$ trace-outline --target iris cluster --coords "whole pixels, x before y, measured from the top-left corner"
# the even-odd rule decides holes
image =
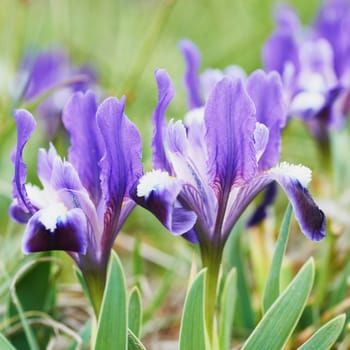
[[[11,218],[26,225],[23,241],[23,252],[28,253],[52,250],[66,250],[88,278],[90,271],[100,271],[104,275],[114,240],[132,209],[138,204],[152,212],[169,231],[199,245],[203,251],[215,246],[222,250],[235,223],[252,200],[264,189],[276,182],[283,188],[291,203],[302,232],[311,240],[318,241],[325,237],[325,216],[306,189],[312,177],[308,167],[280,162],[281,133],[291,115],[302,117],[318,140],[328,137],[329,128],[342,126],[349,111],[350,66],[348,62],[350,46],[347,29],[350,24],[350,16],[347,1],[335,0],[327,3],[321,10],[313,26],[306,30],[302,28],[296,15],[290,8],[284,7],[277,12],[277,28],[265,44],[263,55],[266,72],[259,69],[248,76],[240,67],[230,66],[223,71],[212,69],[199,74],[200,52],[191,41],[182,41],[179,46],[187,65],[184,79],[188,102],[188,110],[183,120],[171,120],[167,124],[166,111],[175,94],[173,83],[165,70],[159,69],[155,74],[158,90],[158,101],[152,117],[153,126],[152,149],[153,170],[144,174],[141,159],[141,140],[138,130],[124,114],[125,99],[108,98],[98,105],[96,94],[87,90],[97,77],[87,68],[72,68],[62,53],[46,53],[31,61],[21,96],[21,100],[31,100],[53,88],[68,87],[61,93],[72,95],[65,104],[56,104],[58,95],[52,95],[37,111],[60,109],[59,115],[70,138],[71,145],[66,159],[61,159],[52,143],[48,149],[39,149],[37,174],[42,187],[26,183],[26,166],[22,159],[23,150],[36,126],[35,118],[23,108],[15,111],[18,140],[12,158],[15,170],[13,182],[13,202],[10,209]],[[27,59],[20,70],[27,67]],[[86,80],[79,80],[82,72]]]

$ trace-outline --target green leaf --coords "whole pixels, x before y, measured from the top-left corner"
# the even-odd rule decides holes
[[[204,293],[205,284],[206,270],[202,270],[198,275],[191,286],[189,291],[186,297],[181,324],[180,335],[180,350],[206,350],[206,334],[205,325],[204,304],[205,300]]]
[[[300,347],[299,346],[298,350],[328,350],[334,345],[338,338],[344,326],[345,320],[346,318],[345,313],[334,318],[330,321],[321,327],[311,338]]]
[[[141,332],[142,318],[142,307],[141,296],[138,288],[134,287],[131,292],[130,294],[128,306],[128,320],[129,330],[130,330],[137,336],[135,337],[140,337]]]
[[[312,257],[301,269],[286,289],[278,298],[265,314],[244,345],[242,350],[278,350],[282,349],[288,340],[296,325],[301,315],[304,308],[312,287],[314,279],[315,268]]]
[[[146,350],[146,349],[139,339],[136,336],[129,328],[128,333],[128,350]]]
[[[286,249],[289,235],[291,218],[292,214],[292,207],[290,203],[289,203],[284,216],[279,236],[277,242],[271,265],[267,279],[263,297],[263,312],[266,312],[280,294],[280,278],[281,270],[283,259]]]
[[[127,334],[128,330],[127,325],[127,309],[125,279],[122,267],[119,259],[115,253],[112,253],[108,269],[106,285],[103,297],[100,314],[98,321],[96,337],[94,349],[97,350],[114,349],[123,350],[127,350]]]
[[[236,270],[233,268],[229,273],[226,279],[223,289],[220,304],[219,332],[219,345],[221,350],[229,349],[231,338],[232,330],[234,315],[234,311],[236,300],[236,281],[237,279]]]
[[[0,335],[0,349],[3,350],[16,350],[15,346],[14,348],[13,346],[6,338],[1,332]]]
[[[54,285],[55,280],[52,276],[52,267],[55,260],[50,252],[38,254],[34,254],[24,260],[13,279],[11,296],[12,298],[9,308],[9,318],[18,316],[22,325],[23,330],[10,337],[11,343],[17,348],[23,350],[31,349],[31,350],[46,346],[52,333],[50,329],[41,330],[35,329],[29,325],[25,315],[25,311],[38,311],[48,313],[52,310],[55,301],[56,289]],[[35,293],[33,293],[33,286],[35,286]]]

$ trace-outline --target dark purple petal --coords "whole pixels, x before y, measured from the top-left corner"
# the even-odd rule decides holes
[[[164,142],[165,126],[165,112],[169,104],[175,95],[175,90],[172,82],[169,76],[165,70],[159,69],[155,73],[155,77],[157,82],[158,90],[158,102],[156,107],[153,113],[152,120],[154,128],[152,139],[152,157],[153,165],[154,169],[158,169],[165,170],[171,174],[171,167],[168,160],[166,155]]]
[[[176,235],[180,235],[186,233],[194,226],[197,217],[195,213],[189,210],[182,208],[177,201],[177,199],[181,190],[181,184],[177,179],[170,177],[167,173],[156,170],[143,176],[132,191],[132,195],[135,202],[153,213],[164,226],[172,233]]]
[[[277,194],[277,185],[274,181],[268,185],[267,186],[264,191],[262,200],[260,204],[256,207],[253,213],[249,219],[246,226],[251,227],[257,225],[259,225],[267,216],[267,211],[268,207],[272,205],[274,202],[276,198]]]
[[[308,168],[298,165],[290,165],[285,162],[267,172],[258,175],[246,186],[239,188],[232,196],[231,201],[229,200],[227,214],[226,212],[223,233],[223,238],[226,239],[232,228],[248,204],[254,199],[256,195],[272,182],[277,181],[281,186],[287,195],[292,205],[297,220],[304,235],[310,239],[315,241],[319,241],[325,237],[325,218],[324,214],[318,207],[311,196],[306,187],[311,178],[311,173]]]
[[[196,231],[193,229],[190,230],[182,235],[182,237],[186,239],[188,241],[194,244],[197,244],[199,242],[197,236]]]
[[[210,179],[219,196],[226,196],[234,185],[241,185],[247,182],[255,175],[257,168],[257,164],[254,143],[254,131],[256,126],[255,111],[254,105],[245,90],[242,83],[239,79],[233,80],[229,78],[224,78],[215,87],[209,98],[205,110],[206,142],[208,150],[208,166]]]
[[[188,97],[188,108],[191,109],[197,108],[203,106],[203,104],[200,92],[200,82],[198,74],[201,59],[201,55],[199,49],[191,41],[187,40],[182,40],[179,44],[180,50],[184,58],[186,65],[186,71],[184,77],[184,82]]]
[[[267,145],[258,163],[259,171],[267,170],[273,167],[278,163],[280,155],[281,137],[281,129],[286,125],[287,108],[284,100],[282,84],[279,75],[275,72],[267,74],[260,70],[250,75],[247,81],[247,92],[254,102],[256,110],[256,118],[258,122],[263,124],[269,129],[269,137]]]
[[[78,173],[83,186],[87,189],[93,202],[97,205],[101,197],[100,176],[99,162],[102,158],[104,147],[100,131],[97,126],[96,114],[97,110],[97,103],[95,94],[92,91],[85,94],[79,93],[74,94],[66,105],[63,112],[63,122],[70,135],[71,145],[69,152],[69,159]]]
[[[87,249],[87,225],[86,218],[82,210],[76,208],[69,211],[65,214],[56,217],[56,224],[54,228],[47,228],[44,223],[43,215],[48,215],[44,210],[40,210],[32,216],[27,225],[23,240],[22,247],[25,254],[43,251],[60,250],[85,254]]]
[[[287,163],[283,163],[278,167],[276,168],[268,174],[277,181],[278,181],[286,193],[293,207],[297,221],[298,221],[302,232],[311,240],[318,241],[324,238],[326,234],[326,222],[324,213],[320,210],[314,201],[306,187],[307,184],[311,177],[311,172],[305,167],[286,164]]]
[[[25,110],[16,110],[14,113],[14,117],[16,121],[17,129],[17,145],[12,157],[14,164],[15,168],[15,172],[13,180],[13,196],[15,200],[17,200],[19,207],[20,205],[24,211],[28,210],[32,215],[35,211],[29,199],[25,188],[26,174],[26,166],[22,159],[23,150],[30,137],[36,126],[35,120],[31,114]]]

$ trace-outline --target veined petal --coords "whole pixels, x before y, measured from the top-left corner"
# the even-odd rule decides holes
[[[197,217],[195,213],[189,210],[183,208],[177,203],[177,199],[182,187],[180,181],[173,177],[172,177],[166,172],[158,170],[153,171],[142,176],[140,179],[134,194],[134,200],[140,205],[152,212],[168,230],[174,234],[179,235],[186,233],[194,226]]]
[[[69,159],[78,173],[83,186],[87,189],[96,206],[101,198],[100,175],[100,171],[98,163],[102,157],[103,151],[103,144],[100,132],[97,126],[96,118],[97,106],[96,95],[90,91],[85,94],[81,93],[77,93],[73,95],[66,105],[63,112],[63,122],[70,135],[71,145],[69,152]]]
[[[33,214],[35,210],[29,199],[25,188],[26,174],[26,166],[22,159],[23,150],[30,137],[36,126],[36,123],[34,118],[30,113],[25,110],[16,110],[14,113],[14,117],[16,121],[17,129],[17,145],[12,157],[13,162],[15,167],[15,172],[13,180],[13,196],[19,206],[21,206],[23,210],[27,211]]]
[[[159,69],[155,73],[158,89],[158,103],[153,113],[152,121],[154,128],[152,139],[152,155],[153,167],[156,169],[167,170],[165,171],[171,172],[171,167],[168,161],[165,150],[164,145],[165,123],[165,112],[169,104],[175,95],[175,90],[172,82],[169,76],[165,70]]]
[[[206,141],[208,152],[208,166],[210,179],[214,187],[221,196],[225,196],[231,189],[235,185],[241,185],[249,181],[255,174],[257,167],[256,157],[254,143],[254,131],[256,126],[255,111],[254,105],[245,90],[242,83],[239,79],[224,78],[215,87],[209,98],[205,110]]]
[[[224,221],[224,226],[223,235],[225,240],[233,226],[244,210],[257,194],[274,181],[279,183],[287,195],[291,203],[295,213],[296,218],[299,223],[302,232],[311,240],[318,241],[325,237],[325,218],[324,214],[318,207],[311,196],[306,187],[311,179],[311,171],[306,167],[299,165],[291,165],[287,163],[281,163],[280,165],[266,172],[261,173],[254,178],[248,185],[233,189],[230,196]]]
[[[103,246],[102,250],[109,250],[117,233],[116,229],[119,225],[123,203],[130,198],[130,191],[132,187],[142,175],[141,150],[141,141],[139,133],[135,125],[124,115],[125,99],[119,101],[115,98],[107,98],[99,107],[97,113],[97,122],[101,132],[105,146],[105,153],[100,162],[101,171],[100,175],[103,195],[105,203],[104,228],[101,241]]]
[[[82,210],[77,208],[64,212],[57,206],[54,208],[47,208],[43,210],[40,210],[32,216],[27,225],[22,244],[22,249],[26,254],[35,252],[57,250],[61,250],[85,254],[87,249],[87,225],[86,218]]]
[[[105,154],[100,162],[101,172],[102,189],[107,205],[114,203],[114,206],[121,206],[124,196],[128,196],[129,190],[134,183],[142,174],[141,151],[141,141],[139,133],[135,125],[124,115],[125,99],[119,101],[115,98],[108,98],[99,107],[97,113],[97,120],[105,145]]]
[[[44,186],[49,186],[50,184],[52,173],[53,165],[57,157],[59,157],[55,148],[51,143],[48,152],[44,149],[39,149],[38,156],[38,176],[41,182]]]
[[[278,167],[274,168],[269,173],[271,177],[278,181],[286,193],[293,207],[297,219],[303,233],[312,240],[318,241],[324,238],[326,234],[325,227],[325,214],[319,209],[306,188],[307,185],[311,179],[311,171],[306,167],[298,165],[291,165],[287,163],[281,163]]]
[[[198,72],[200,64],[201,59],[201,55],[199,49],[189,40],[184,40],[179,43],[179,47],[182,54],[184,58],[186,65],[186,71],[184,77],[184,82],[188,97],[188,105],[189,109],[192,109],[200,107],[203,105],[200,92],[200,84]]]
[[[203,144],[197,143],[192,138],[193,144],[190,144],[186,134],[186,130],[181,121],[174,122],[170,122],[168,127],[167,138],[169,150],[169,158],[173,167],[176,177],[184,183],[183,190],[183,197],[186,202],[186,206],[195,211],[202,222],[204,222],[208,229],[214,224],[217,208],[217,199],[213,190],[209,185],[206,163],[206,149]],[[191,124],[187,134],[189,138],[191,134],[191,128],[195,127],[195,124]]]
[[[282,83],[280,77],[275,71],[267,74],[260,70],[258,70],[251,74],[247,80],[247,92],[254,102],[256,110],[256,118],[258,122],[264,124],[269,130],[269,136],[268,143],[258,163],[259,171],[267,170],[276,165],[279,160],[280,155],[281,133],[281,129],[286,125],[287,107],[283,95]]]

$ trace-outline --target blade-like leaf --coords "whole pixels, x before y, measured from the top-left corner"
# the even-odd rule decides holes
[[[292,211],[292,207],[289,203],[285,213],[280,232],[277,242],[271,265],[267,279],[263,297],[263,312],[266,312],[273,303],[278,297],[280,293],[280,276],[283,259],[285,253],[288,240]]]
[[[127,350],[127,335],[128,331],[126,290],[125,287],[125,279],[122,267],[118,257],[113,252],[110,262],[107,275],[106,285],[102,302],[100,315],[98,320],[96,337],[94,349],[99,350],[114,349]]]
[[[145,346],[141,343],[141,342],[131,330],[128,330],[128,350],[146,350]]]
[[[265,314],[244,345],[242,350],[278,350],[282,349],[288,340],[296,325],[301,315],[304,308],[312,287],[314,279],[314,263],[313,259],[309,259],[307,263],[302,268],[283,293],[278,298]]]
[[[14,348],[13,346],[5,337],[1,332],[0,335],[0,349],[3,350],[16,350],[15,346]]]
[[[204,292],[206,271],[202,270],[194,281],[188,292],[185,303],[181,325],[180,336],[180,350],[206,350],[206,333],[205,326],[204,303]]]
[[[339,336],[344,326],[345,320],[345,313],[334,318],[330,321],[321,327],[311,338],[300,347],[299,346],[298,350],[327,350],[331,348],[334,344]]]
[[[219,341],[220,349],[224,350],[229,349],[232,331],[232,328],[234,316],[234,311],[236,299],[236,270],[232,269],[227,276],[223,289],[222,294],[220,305],[219,331]]]
[[[128,318],[129,330],[130,330],[134,333],[136,337],[140,337],[141,332],[142,314],[142,309],[141,296],[139,291],[137,287],[133,288],[133,289],[130,294],[128,306]]]

